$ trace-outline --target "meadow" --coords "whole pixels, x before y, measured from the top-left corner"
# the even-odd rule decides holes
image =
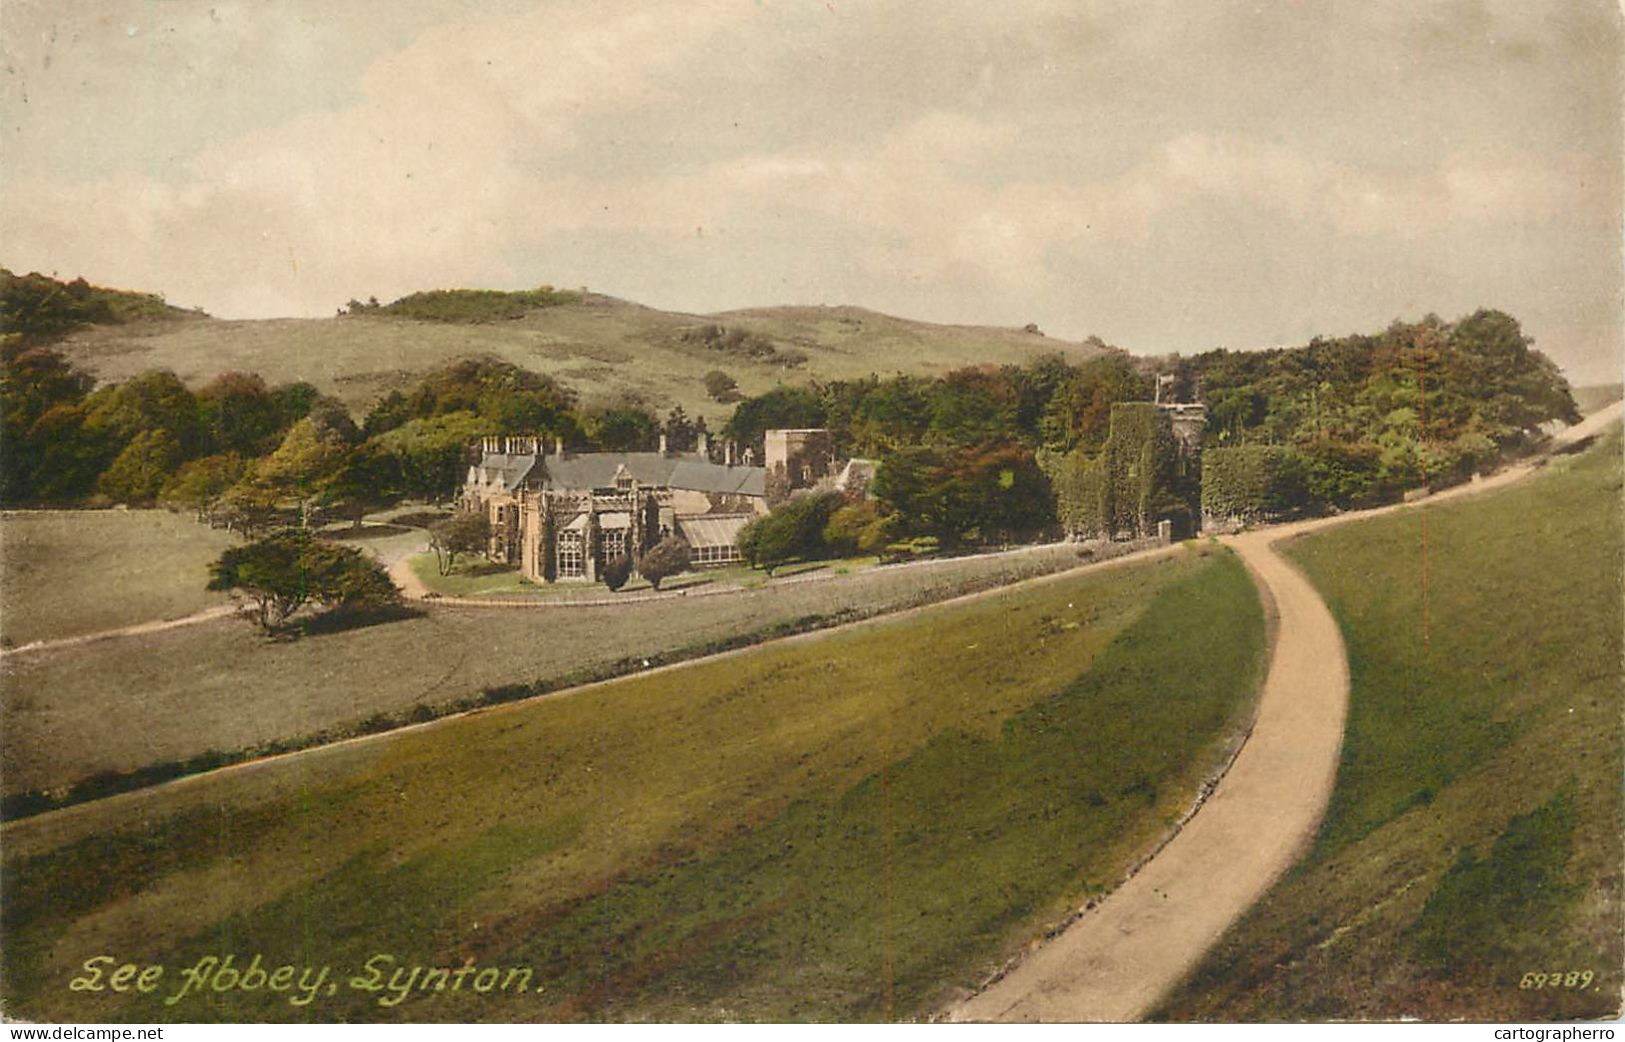
[[[8,647],[104,631],[138,623],[184,616],[229,601],[224,595],[206,591],[209,563],[236,541],[229,534],[162,510],[80,510],[76,511],[9,511],[0,516],[0,640]]]
[[[51,1020],[864,1020],[921,1017],[983,976],[1085,897],[1106,889],[1165,832],[1245,729],[1264,660],[1263,610],[1243,568],[1226,550],[1209,546],[1055,577],[977,598],[371,739],[265,762],[4,825],[4,1001],[8,1015]],[[183,968],[206,954],[332,968],[334,987],[303,1007],[266,991],[205,992],[165,1005]],[[407,966],[528,968],[524,991],[365,991],[349,985],[380,954]],[[168,967],[163,990],[149,995],[69,990],[85,959],[103,952]]]
[[[1006,557],[952,559],[916,565],[880,567],[817,581],[775,579],[735,594],[603,605],[524,609],[435,606],[417,617],[289,641],[269,640],[238,618],[223,618],[173,630],[0,658],[0,720],[9,738],[3,753],[4,794],[56,791],[111,773],[137,772],[155,765],[205,767],[255,754],[423,720],[444,712],[619,674],[792,632],[876,615],[1081,564],[1076,547],[1054,546]],[[386,534],[360,540],[383,553],[400,553],[422,541],[421,533]],[[129,786],[96,782],[94,793]],[[601,585],[590,589],[594,598],[608,595]]]
[[[1519,1022],[1618,1016],[1621,990],[1622,602],[1621,440],[1617,428],[1584,455],[1556,458],[1543,473],[1505,490],[1341,527],[1288,544],[1288,551],[1325,595],[1346,635],[1353,691],[1343,754],[1330,808],[1311,854],[1237,925],[1158,1015],[1168,1020],[1459,1019]]]
[[[936,376],[961,366],[1028,362],[1042,352],[1063,352],[1074,362],[1101,353],[1098,346],[1051,339],[1016,329],[941,325],[898,318],[852,307],[779,307],[704,316],[662,311],[597,294],[535,310],[521,318],[468,324],[372,314],[324,319],[200,320],[89,327],[71,334],[58,348],[104,382],[125,380],[147,369],[169,369],[194,387],[227,370],[257,371],[271,384],[303,379],[342,399],[359,417],[390,390],[408,390],[420,374],[460,357],[487,354],[557,379],[601,402],[631,394],[662,412],[678,404],[692,417],[705,416],[718,431],[734,409],[707,397],[702,378],[711,370],[724,370],[737,381],[739,394],[758,395],[778,385],[902,372]],[[715,350],[685,334],[714,323],[765,339],[785,352],[761,358]]]

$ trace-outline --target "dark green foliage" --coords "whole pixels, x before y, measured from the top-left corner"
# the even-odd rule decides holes
[[[374,611],[399,604],[400,593],[379,564],[360,550],[316,539],[303,529],[286,529],[246,545],[227,549],[212,566],[209,589],[243,592],[255,606],[253,618],[267,633],[279,630],[294,613],[309,602],[348,612]]]
[[[1097,455],[1090,457],[1082,442],[1063,458],[1046,457],[1048,468],[1055,481],[1060,521],[1070,534],[1089,537],[1148,536],[1160,520],[1171,520],[1177,532],[1194,531],[1198,478],[1190,464],[1183,464],[1167,417],[1150,402],[1125,402],[1111,406],[1109,434]]]
[[[471,446],[488,429],[481,419],[470,412],[456,412],[409,421],[376,437],[375,443],[398,458],[401,475],[401,488],[406,497],[438,503],[454,498],[466,474]]]
[[[485,323],[523,318],[529,311],[576,302],[581,298],[579,294],[545,285],[534,290],[513,292],[461,289],[424,291],[411,294],[386,305],[378,305],[375,299],[366,304],[351,301],[344,313],[354,315],[380,315],[446,323]]]
[[[947,450],[924,447],[904,448],[886,458],[877,472],[871,491],[890,511],[898,515],[908,534],[932,536],[951,546],[972,538],[985,542],[1002,541],[1033,534],[1053,524],[1055,506],[1048,480],[1038,467],[1032,453],[1020,445],[1006,442]]]
[[[36,273],[20,276],[0,268],[0,336],[30,344],[50,342],[84,325],[122,323],[144,319],[167,319],[200,316],[200,312],[190,312],[167,305],[160,296],[92,286],[81,277],[67,283]]]
[[[843,497],[835,492],[792,497],[767,516],[750,521],[738,534],[737,543],[746,562],[771,574],[775,568],[792,560],[818,559],[831,553],[822,536],[833,514],[846,502]]]
[[[753,447],[759,461],[763,452],[765,431],[771,429],[817,428],[825,425],[825,410],[821,397],[816,391],[806,388],[779,387],[762,395],[746,399],[737,406],[725,429],[726,434],[744,446]]]
[[[138,433],[97,480],[98,492],[117,502],[143,506],[152,504],[182,458],[181,448],[172,435],[161,429]]]
[[[606,586],[613,592],[622,589],[630,579],[633,568],[632,560],[628,555],[620,554],[607,561],[603,566],[600,577]]]
[[[331,477],[325,484],[318,499],[318,506],[348,518],[358,529],[366,512],[388,508],[403,499],[405,486],[405,469],[401,457],[375,442],[369,441],[357,446],[346,454]]]
[[[294,394],[286,394],[287,401],[281,404],[257,373],[226,372],[217,376],[198,391],[197,396],[201,424],[211,448],[216,452],[255,456],[268,452],[276,445],[277,435],[310,410],[306,404],[298,416],[285,420],[285,407],[293,404]]]
[[[1301,511],[1308,503],[1307,472],[1304,460],[1296,451],[1284,446],[1256,445],[1212,448],[1202,454],[1201,508],[1204,518],[1229,519],[1249,523],[1282,519]]]
[[[726,403],[737,401],[740,396],[737,391],[737,382],[733,377],[721,370],[710,370],[703,376],[703,381],[708,397],[720,403]]]
[[[661,427],[655,417],[639,403],[624,402],[619,404],[591,410],[582,417],[582,424],[588,438],[598,450],[613,452],[650,451],[655,447]]]
[[[661,581],[668,577],[687,570],[691,562],[691,552],[687,542],[676,536],[669,536],[650,548],[637,559],[635,570],[658,591]]]

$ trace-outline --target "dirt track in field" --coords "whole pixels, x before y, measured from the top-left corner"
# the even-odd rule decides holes
[[[1276,607],[1278,625],[1252,735],[1206,802],[1172,840],[1117,890],[982,991],[945,1012],[950,1020],[1037,1022],[1127,1022],[1139,1020],[1300,856],[1314,835],[1330,797],[1338,763],[1349,692],[1347,662],[1341,635],[1326,605],[1305,578],[1274,551],[1275,543],[1302,533],[1406,507],[1401,505],[1281,526],[1227,538]],[[1518,466],[1431,497],[1428,502],[1473,494],[1516,481],[1537,470],[1538,463]],[[1579,442],[1620,421],[1621,403],[1616,403],[1556,436],[1558,446]]]

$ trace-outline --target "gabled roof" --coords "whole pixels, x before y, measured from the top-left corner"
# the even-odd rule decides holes
[[[486,453],[470,470],[470,481],[483,485],[499,483],[504,490],[512,492],[522,484],[535,468],[538,458],[534,455],[514,455],[494,453]]]
[[[616,475],[624,470],[641,486],[670,488],[710,493],[732,493],[756,496],[765,495],[765,467],[716,465],[693,454],[678,456],[664,455],[657,452],[586,453],[544,457],[531,478],[549,489],[584,490],[614,487]]]

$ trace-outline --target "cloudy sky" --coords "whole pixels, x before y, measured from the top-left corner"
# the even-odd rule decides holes
[[[1276,345],[1490,305],[1509,311],[1579,382],[1618,378],[1621,328],[1621,28],[1614,0],[1424,0],[1420,2],[1064,0],[747,0],[512,2],[508,0],[219,0],[3,0],[0,154],[0,264],[153,291],[224,317],[327,315],[348,298],[451,286],[580,286],[689,312],[781,303],[853,303],[927,320],[1039,325],[1069,338],[1092,333],[1139,352]]]

